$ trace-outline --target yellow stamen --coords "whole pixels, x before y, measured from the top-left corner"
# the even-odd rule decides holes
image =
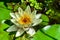
[[[19,19],[18,23],[23,25],[27,25],[31,24],[31,20],[32,22],[30,15],[26,13],[24,13]]]

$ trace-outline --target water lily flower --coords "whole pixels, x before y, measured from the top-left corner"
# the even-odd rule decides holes
[[[28,5],[24,12],[22,9],[23,8],[20,8],[19,6],[18,11],[19,12],[11,13],[10,14],[12,18],[11,21],[13,21],[11,22],[15,24],[9,27],[11,28],[9,28],[5,31],[10,32],[16,31],[16,37],[19,37],[20,36],[25,32],[31,36],[33,36],[36,32],[34,28],[33,27],[41,23],[42,21],[42,19],[40,19],[41,15],[42,14],[36,14],[36,10],[35,9],[32,13],[30,7]]]

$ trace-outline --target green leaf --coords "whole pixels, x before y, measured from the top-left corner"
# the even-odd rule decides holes
[[[0,24],[0,40],[9,40],[9,35],[7,34],[10,34],[5,31],[3,30],[9,26],[6,24]]]
[[[43,30],[45,33],[58,40],[60,40],[60,24],[56,24],[52,25],[47,29],[45,30],[44,28]]]
[[[6,8],[4,4],[4,2],[0,2],[0,7],[2,8]]]
[[[0,40],[11,40],[9,38],[11,37],[7,34],[10,34],[3,30],[9,26],[10,25],[4,24],[3,25],[2,20],[10,19],[10,13],[9,15],[10,11],[11,10],[8,10],[4,4],[4,2],[0,2]]]
[[[4,2],[0,2],[0,20],[10,19],[10,13],[9,15],[10,11],[11,10],[9,10],[5,7]]]
[[[47,16],[43,14],[42,13],[41,20],[42,18],[42,23],[40,24],[45,25],[47,25],[49,21],[49,20],[48,16]]]
[[[34,35],[33,40],[51,40],[53,39],[49,37],[44,34],[44,33],[39,30],[38,30],[36,34]]]

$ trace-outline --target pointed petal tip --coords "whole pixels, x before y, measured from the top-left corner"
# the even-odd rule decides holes
[[[20,8],[19,6],[18,11],[22,9]]]
[[[20,7],[19,6],[18,11],[22,11],[24,10]]]
[[[20,29],[16,32],[15,38],[16,37],[17,37],[21,36],[24,32],[24,30]]]
[[[35,18],[37,11],[35,9],[32,13],[32,17],[33,15]]]
[[[31,13],[31,10],[29,5],[28,5],[25,10],[24,12],[29,13]]]
[[[11,17],[15,18],[15,14],[11,12],[10,15]]]
[[[10,32],[8,30],[5,31]]]
[[[17,31],[19,29],[14,25],[11,26],[5,31],[10,32]]]
[[[36,14],[37,10],[35,10],[32,12]]]
[[[31,7],[29,5],[26,7]]]
[[[27,31],[27,35],[28,33],[31,37],[32,36],[36,33],[34,29],[32,28],[31,28]]]
[[[11,31],[7,29],[6,32],[11,32]]]
[[[20,36],[20,32],[17,32],[15,36],[15,37],[19,37]]]
[[[24,11],[23,10],[20,6],[18,9],[18,13],[21,15],[22,15]]]
[[[42,14],[37,14],[36,17],[36,19],[39,19],[40,18]]]
[[[29,5],[25,8],[31,10]]]

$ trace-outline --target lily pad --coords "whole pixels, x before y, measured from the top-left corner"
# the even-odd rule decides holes
[[[47,29],[45,31],[44,27],[43,30],[44,32],[57,40],[60,40],[60,24],[56,24],[52,25]],[[48,26],[47,25],[47,27],[48,27]]]

